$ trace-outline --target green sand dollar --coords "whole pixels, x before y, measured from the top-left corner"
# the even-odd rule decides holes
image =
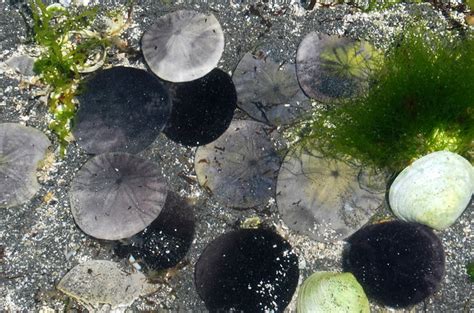
[[[346,37],[342,37],[315,32],[311,32],[305,36],[298,48],[296,59],[297,76],[301,87],[308,96],[322,102],[329,102],[336,99],[346,98],[350,98],[359,94],[361,90],[367,87],[369,74],[376,68],[379,63],[381,53],[366,41],[359,41]]]
[[[297,300],[297,313],[314,313],[318,312],[331,313],[366,313],[370,312],[368,300],[361,285],[357,281],[355,277],[350,273],[316,272],[306,279],[300,288]]]
[[[372,172],[358,166],[338,160],[326,158],[314,151],[296,150],[289,152],[285,158],[278,175],[276,199],[280,215],[289,228],[306,235],[315,240],[329,242],[345,238],[357,230],[369,220],[383,202],[385,191],[385,180],[382,173]]]
[[[37,192],[40,188],[36,178],[36,171],[39,163],[45,156],[46,150],[51,143],[47,137],[40,131],[36,129],[18,124],[12,123],[2,123],[0,126],[0,208],[20,205],[30,200]]]
[[[402,220],[416,222],[429,226],[438,230],[445,229],[453,224],[469,205],[474,189],[474,170],[470,162],[459,155],[448,151],[439,151],[427,155],[415,161],[401,172],[394,181],[390,188],[389,195],[389,203],[395,215]]]

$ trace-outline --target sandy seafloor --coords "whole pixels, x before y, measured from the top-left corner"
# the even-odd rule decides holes
[[[125,268],[131,269],[130,264],[113,256],[110,244],[87,236],[75,225],[68,202],[68,192],[71,179],[77,171],[90,157],[73,142],[64,159],[56,157],[49,169],[38,174],[42,189],[31,201],[22,206],[0,210],[0,311],[27,311],[75,309],[81,311],[85,308],[54,288],[66,272],[79,263],[93,259],[106,259],[121,262]],[[297,47],[304,35],[313,30],[368,40],[383,50],[390,44],[394,34],[418,12],[443,36],[443,30],[450,27],[444,16],[429,5],[398,5],[389,10],[366,14],[353,7],[342,5],[331,8],[317,8],[309,12],[296,5],[280,6],[271,4],[249,10],[248,5],[213,2],[203,3],[175,3],[149,0],[139,2],[134,11],[134,23],[124,36],[136,49],[142,32],[158,17],[181,7],[212,12],[219,20],[225,33],[226,45],[219,67],[231,73],[244,53],[260,47],[276,59],[294,62]],[[195,239],[186,258],[188,265],[179,271],[154,294],[139,299],[129,308],[133,310],[194,311],[204,311],[205,307],[194,288],[193,267],[205,245],[221,234],[236,228],[238,222],[248,217],[257,215],[268,225],[273,225],[279,233],[291,243],[299,257],[300,269],[300,281],[316,270],[340,271],[343,241],[330,244],[319,243],[289,230],[279,218],[274,199],[264,206],[244,211],[233,210],[219,205],[196,183],[193,168],[194,148],[183,147],[168,140],[163,134],[140,155],[159,164],[171,190],[191,200],[195,206],[196,228]],[[57,149],[57,144],[47,128],[47,109],[38,93],[42,89],[25,87],[19,82],[26,79],[6,67],[4,63],[11,56],[34,52],[26,41],[26,29],[16,7],[1,1],[0,6],[0,122],[17,122],[40,129],[53,139],[53,149]],[[469,280],[464,266],[474,259],[472,244],[474,213],[471,206],[453,226],[446,230],[437,232],[443,243],[446,254],[446,273],[441,290],[412,309],[417,312],[474,312],[473,291],[474,285]],[[111,55],[112,63],[144,68],[143,59],[135,60]],[[371,303],[374,313],[390,310]],[[103,7],[110,8],[116,1],[100,1]],[[453,11],[452,18],[462,23],[463,16]],[[248,118],[243,112],[237,112],[235,118],[243,119]],[[294,299],[286,311],[295,311]],[[44,201],[46,194],[52,195],[52,200]],[[381,209],[381,214],[390,214],[387,209]]]

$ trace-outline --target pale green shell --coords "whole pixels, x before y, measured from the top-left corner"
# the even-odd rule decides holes
[[[298,294],[297,305],[297,313],[304,313],[316,312],[324,313],[343,313],[348,312],[361,313],[370,312],[369,302],[361,286],[356,279],[351,273],[316,272],[307,278],[301,286]]]
[[[395,215],[402,220],[416,222],[426,225],[439,230],[444,229],[452,225],[463,212],[469,204],[474,190],[474,170],[469,161],[454,153],[446,151],[439,151],[427,155],[417,160],[401,172],[394,181],[389,192],[389,199],[390,205]]]

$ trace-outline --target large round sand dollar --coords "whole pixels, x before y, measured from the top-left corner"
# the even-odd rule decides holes
[[[40,131],[36,129],[18,124],[12,123],[4,123],[0,125],[0,207],[13,207],[24,203],[30,200],[37,192],[40,188],[36,178],[36,172],[39,161],[43,159],[50,142],[46,136]]]
[[[277,191],[277,203],[280,214],[287,225],[292,229],[307,235],[313,239],[321,241],[332,241],[342,239],[351,234],[365,224],[383,202],[385,190],[383,175],[367,173],[359,168],[341,161],[324,158],[317,154],[302,150],[288,152],[282,165],[278,176]]]
[[[169,88],[172,101],[172,110],[171,115],[164,131],[165,135],[170,139],[183,145],[198,146],[207,144],[215,140],[226,131],[232,120],[236,106],[237,98],[235,88],[231,78],[228,74],[221,70],[216,68],[203,77],[189,82],[179,83],[168,83]]]
[[[335,99],[349,98],[358,94],[363,87],[367,85],[367,79],[369,74],[377,65],[378,59],[380,54],[368,43],[363,41],[356,41],[350,38],[323,34],[324,33],[311,32],[303,39],[298,48],[296,60],[298,80],[305,93],[309,96],[320,101],[328,102]]]
[[[79,171],[74,178],[71,187],[70,194],[71,208],[75,221],[84,232],[99,239],[116,240],[129,237],[139,232],[152,223],[161,211],[165,203],[167,192],[166,184],[163,180],[157,167],[154,163],[125,153],[109,153],[99,155],[88,161]]]
[[[256,57],[250,53],[246,53],[239,63],[232,76],[236,88],[238,99],[238,106],[256,120],[273,125],[289,124],[301,118],[311,107],[311,102],[303,92],[297,82],[295,64],[280,64],[275,62],[266,56]]]
[[[232,122],[227,131],[215,141],[207,145],[198,148],[195,157],[195,169],[200,184],[212,192],[213,196],[223,205],[236,208],[248,208],[264,203],[274,194],[276,179],[280,163],[280,159],[275,150],[268,134],[270,128],[262,123],[244,120],[238,120]]]
[[[205,75],[215,68],[224,50],[224,35],[221,26],[213,14],[205,14],[194,11],[186,10],[180,10],[161,17],[144,33],[142,40],[142,50],[146,61],[151,70],[162,79],[173,82],[184,82],[194,80]]]
[[[153,142],[164,127],[171,115],[171,103],[167,88],[151,73],[135,68],[119,66],[101,71],[88,78],[85,82],[84,88],[78,96],[79,108],[75,117],[72,131],[80,146],[89,153],[96,154],[111,152],[120,152],[137,153],[143,150]]]
[[[442,242],[430,228],[421,224],[394,220],[365,226],[347,239],[348,244],[343,254],[343,268],[345,272],[351,272],[362,286],[368,297],[387,306],[398,308],[413,306],[435,293],[441,286],[445,273],[445,257]]]
[[[439,151],[427,155],[415,161],[401,172],[394,181],[390,188],[389,197],[389,203],[395,215],[403,220],[421,223],[439,230],[444,229],[452,225],[468,206],[474,191],[474,170],[470,162],[459,155],[448,151]]]

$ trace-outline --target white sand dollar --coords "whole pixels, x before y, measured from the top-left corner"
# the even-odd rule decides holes
[[[57,287],[62,292],[84,304],[89,308],[93,310],[104,304],[110,305],[113,310],[119,307],[126,307],[132,304],[138,297],[155,291],[156,287],[148,283],[144,274],[140,272],[128,273],[122,270],[118,264],[111,261],[103,260],[92,260],[79,264],[72,269],[62,278]]]
[[[144,57],[151,70],[162,79],[173,82],[182,82],[191,81],[204,76],[216,67],[224,49],[224,35],[221,26],[213,14],[205,14],[194,11],[186,10],[180,10],[163,16],[156,21],[144,34],[142,40],[142,49]]]
[[[454,153],[446,151],[439,151],[427,155],[415,161],[398,175],[390,188],[389,197],[390,206],[397,217],[403,220],[417,222],[439,230],[444,229],[452,225],[463,212],[469,204],[474,190],[474,170],[469,161]]]

